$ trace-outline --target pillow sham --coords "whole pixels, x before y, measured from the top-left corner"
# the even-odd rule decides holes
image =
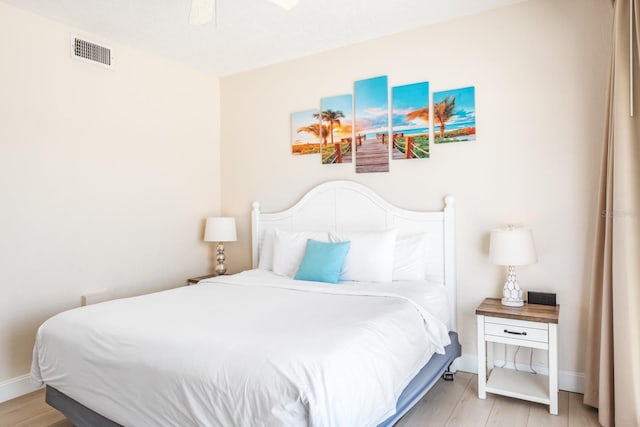
[[[426,267],[427,245],[428,233],[416,233],[398,236],[395,245],[393,268],[392,277],[394,281],[399,280],[426,280]]]
[[[259,255],[258,268],[260,269],[272,271],[273,269],[273,257],[274,249],[275,229],[269,229],[264,232],[263,239],[261,245]]]
[[[317,241],[312,239],[308,239],[304,255],[294,279],[330,283],[338,283],[345,259],[350,248],[351,242],[347,241],[346,242],[328,243]]]
[[[380,282],[391,282],[393,278],[393,265],[396,236],[396,230],[389,230],[380,232],[351,232],[337,233],[333,232],[329,233],[329,238],[331,242],[338,242],[351,241],[351,247],[348,253],[341,273],[340,280],[349,281]]]
[[[329,242],[328,232],[291,232],[280,230],[274,230],[273,253],[273,272],[277,274],[293,278],[296,273],[301,262],[305,251],[308,239],[324,242]]]

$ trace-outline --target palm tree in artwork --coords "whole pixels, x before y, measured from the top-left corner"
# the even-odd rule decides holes
[[[406,119],[407,121],[411,121],[416,119],[418,118],[428,123],[429,121],[429,106],[422,108],[413,111],[407,114]]]
[[[318,138],[322,138],[325,145],[327,142],[327,138],[329,134],[329,130],[326,126],[319,123],[313,123],[312,125],[300,127],[297,131],[297,133],[302,133],[302,132],[311,134]]]
[[[442,101],[434,105],[434,118],[439,122],[440,126],[440,138],[444,138],[445,127],[445,123],[454,115],[455,102],[456,100],[455,96],[446,96]]]
[[[341,126],[340,119],[346,117],[342,111],[338,110],[335,111],[330,109],[325,110],[320,113],[316,113],[312,116],[318,119],[329,124],[329,132],[331,139],[331,143],[334,144],[334,136],[333,133],[335,123],[338,127]],[[325,145],[327,144],[326,138],[324,141]]]

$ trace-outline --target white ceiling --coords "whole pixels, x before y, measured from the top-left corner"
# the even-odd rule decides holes
[[[82,31],[195,66],[222,76],[236,73],[403,31],[523,1],[517,0],[301,0],[297,6],[287,11],[266,0],[217,0],[216,23],[200,26],[188,25],[190,0],[0,0],[5,2],[78,28]]]

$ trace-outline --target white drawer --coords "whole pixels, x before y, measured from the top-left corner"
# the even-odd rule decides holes
[[[516,322],[494,323],[485,322],[485,335],[489,335],[508,339],[519,340],[523,340],[544,343],[548,343],[548,325],[545,323],[537,323],[535,328],[533,327],[514,324]]]

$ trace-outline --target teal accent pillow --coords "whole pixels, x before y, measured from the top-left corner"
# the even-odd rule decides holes
[[[314,240],[308,238],[306,249],[302,260],[294,279],[299,280],[333,283],[338,283],[343,265],[351,245],[350,241],[331,243],[327,243]]]

